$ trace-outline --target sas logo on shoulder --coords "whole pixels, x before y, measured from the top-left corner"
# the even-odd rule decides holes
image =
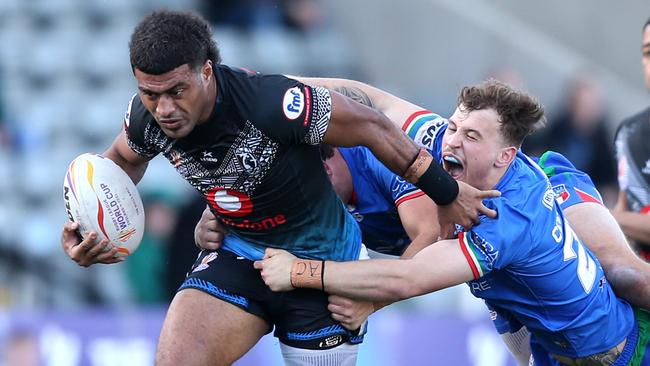
[[[420,142],[420,144],[429,149],[433,149],[436,136],[443,126],[445,126],[448,124],[447,120],[443,118],[438,116],[433,120],[426,122],[424,126],[418,132],[418,136],[415,140]]]
[[[563,183],[559,185],[553,186],[553,191],[555,195],[556,200],[558,204],[562,204],[568,200],[570,196],[570,194]]]
[[[293,87],[285,92],[283,99],[283,111],[285,115],[288,119],[293,120],[297,119],[301,114],[304,108],[304,95],[299,87]]]

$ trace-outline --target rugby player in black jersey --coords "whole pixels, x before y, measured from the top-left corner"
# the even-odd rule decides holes
[[[494,217],[497,213],[482,205],[482,199],[499,195],[497,191],[480,191],[454,180],[435,162],[427,151],[419,148],[384,115],[325,88],[308,86],[285,76],[256,74],[221,65],[218,51],[208,24],[195,14],[171,11],[157,11],[145,17],[136,27],[129,43],[131,65],[139,89],[128,104],[123,130],[104,154],[123,168],[136,183],[142,178],[150,159],[161,152],[185,179],[202,194],[218,219],[231,233],[218,250],[202,252],[170,305],[160,336],[156,357],[157,365],[229,365],[242,356],[265,334],[275,327],[287,365],[322,364],[353,365],[362,335],[347,330],[331,318],[327,308],[327,296],[317,291],[307,290],[278,295],[268,291],[252,263],[261,258],[267,247],[287,249],[297,256],[323,260],[357,260],[362,252],[359,229],[336,196],[321,163],[317,144],[323,142],[336,146],[366,145],[385,165],[417,186],[438,204],[441,227],[448,229],[455,223],[468,227],[477,222],[479,213]],[[76,223],[67,223],[63,228],[62,245],[68,256],[81,266],[118,262],[115,249],[106,241],[95,244],[96,233],[90,233],[84,241],[78,240]]]
[[[650,145],[647,141],[650,137],[650,106],[642,111],[622,121],[617,130],[615,138],[616,155],[618,162],[618,180],[620,189],[617,203],[612,212],[635,251],[645,260],[650,262]],[[643,73],[646,88],[650,91],[650,17],[643,25],[642,41],[641,45]]]

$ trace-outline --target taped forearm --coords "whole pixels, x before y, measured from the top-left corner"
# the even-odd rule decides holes
[[[295,288],[307,288],[316,289],[324,291],[324,277],[325,261],[314,260],[296,259],[293,263],[291,274],[291,285]]]
[[[403,176],[406,180],[415,185],[428,195],[437,205],[445,205],[449,204],[455,200],[459,192],[458,183],[444,170],[440,164],[436,163],[430,153],[425,149],[421,149],[413,162],[406,171]]]

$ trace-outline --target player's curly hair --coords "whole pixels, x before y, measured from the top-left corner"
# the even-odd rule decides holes
[[[461,90],[458,101],[460,110],[464,112],[493,108],[499,116],[502,131],[506,142],[515,146],[521,146],[525,137],[544,126],[546,121],[543,106],[531,95],[523,91],[517,90],[506,84],[494,79],[490,79],[480,84],[466,87]]]
[[[205,19],[194,13],[188,12],[173,11],[164,9],[152,12],[141,20],[134,30],[129,43],[130,60],[133,72],[137,69],[147,74],[158,75],[168,72],[187,63],[193,70],[202,65],[208,59],[217,64],[221,62],[218,48],[212,37],[212,32],[210,26]]]

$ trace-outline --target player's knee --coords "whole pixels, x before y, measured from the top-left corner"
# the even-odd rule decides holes
[[[345,343],[333,348],[325,350],[316,350],[295,348],[281,343],[281,350],[286,366],[327,366],[331,365],[348,366],[355,366],[358,352],[358,344]]]

